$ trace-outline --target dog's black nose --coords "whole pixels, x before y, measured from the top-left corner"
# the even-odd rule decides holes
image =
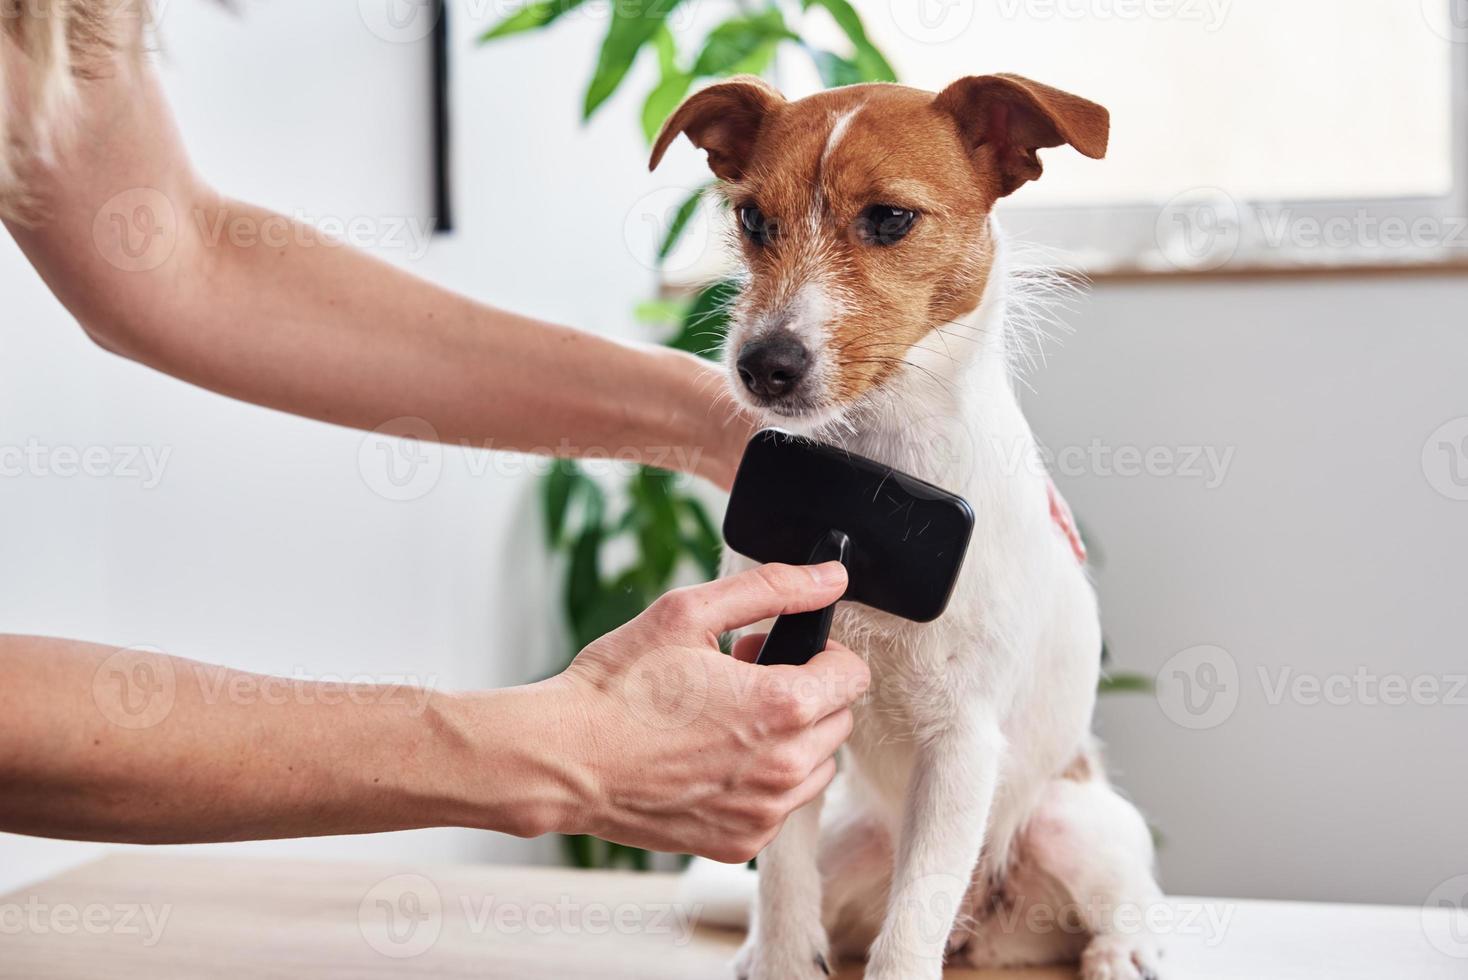
[[[741,350],[737,362],[738,375],[751,393],[762,398],[779,399],[794,390],[806,372],[809,359],[807,349],[789,333],[776,335],[746,343]]]

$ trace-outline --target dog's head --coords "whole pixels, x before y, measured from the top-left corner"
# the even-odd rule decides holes
[[[988,216],[995,202],[1042,173],[1036,150],[1068,143],[1090,158],[1104,156],[1110,119],[1104,107],[1012,74],[962,78],[937,94],[889,84],[854,85],[791,102],[760,78],[742,77],[708,87],[687,99],[666,122],[651,153],[654,168],[680,133],[704,151],[730,202],[750,276],[733,312],[727,346],[732,388],[751,408],[794,421],[827,421],[896,374],[908,350],[936,326],[975,309],[984,293],[993,253]]]

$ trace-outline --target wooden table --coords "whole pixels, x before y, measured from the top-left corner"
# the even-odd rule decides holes
[[[675,877],[490,866],[412,867],[179,857],[129,853],[113,856],[0,898],[0,978],[98,978],[315,977],[338,978],[437,977],[483,980],[722,980],[739,936],[690,926],[678,905]],[[1167,944],[1166,979],[1290,980],[1298,977],[1325,980],[1431,980],[1468,977],[1468,928],[1452,933],[1449,912],[1408,907],[1329,906],[1295,903],[1173,899],[1180,926]],[[999,972],[949,971],[953,980],[1071,980],[1073,970],[1054,969]],[[1225,926],[1180,927],[1188,909]],[[861,971],[848,968],[841,980],[855,980]]]

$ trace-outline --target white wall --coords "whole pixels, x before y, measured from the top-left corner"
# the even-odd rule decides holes
[[[1205,643],[1224,647],[1241,674],[1236,711],[1215,728],[1180,728],[1176,694],[1108,700],[1100,718],[1118,776],[1163,830],[1166,883],[1180,891],[1414,902],[1468,863],[1459,827],[1467,798],[1458,761],[1468,707],[1268,705],[1255,667],[1445,674],[1461,669],[1468,505],[1434,494],[1419,463],[1424,440],[1441,421],[1468,414],[1464,282],[1396,279],[1343,283],[1103,286],[1071,316],[1077,332],[1033,379],[1032,416],[1052,447],[1196,445],[1235,450],[1222,485],[1210,491],[1188,476],[1125,478],[1087,471],[1059,478],[1107,558],[1099,579],[1117,667],[1155,672],[1176,652]],[[358,466],[361,435],[222,400],[92,348],[6,240],[0,241],[0,445],[151,447],[172,452],[163,482],[146,491],[131,479],[0,478],[0,628],[140,644],[261,671],[434,674],[442,687],[516,683],[557,648],[528,481],[483,471],[481,457],[450,450],[437,487],[412,503],[382,500]],[[464,291],[516,309],[600,330],[629,332],[627,311],[652,282],[642,262],[648,192],[701,180],[696,155],[681,149],[652,177],[627,95],[584,130],[576,115],[601,23],[582,15],[546,36],[474,51],[463,18],[457,25],[456,157],[461,231],[419,257],[387,246],[384,255]],[[241,20],[197,2],[166,5],[167,79],[186,137],[203,171],[228,192],[317,218],[424,216],[428,200],[426,48],[383,40],[365,27],[356,5],[251,4]],[[255,852],[448,859],[548,857],[550,849],[466,831],[237,846]],[[0,889],[97,853],[97,846],[0,837]]]
[[[1099,725],[1117,775],[1165,837],[1161,861],[1168,888],[1189,893],[1420,903],[1441,880],[1468,870],[1462,749],[1468,738],[1468,639],[1468,503],[1437,492],[1450,481],[1446,458],[1434,449],[1424,468],[1423,446],[1442,422],[1468,417],[1467,282],[1461,279],[1395,278],[1208,285],[1101,286],[1070,317],[1076,331],[1035,378],[1030,417],[1050,447],[1208,447],[1233,456],[1216,488],[1187,475],[1127,478],[1100,467],[1058,480],[1105,555],[1099,580],[1106,631],[1118,668],[1162,674],[1158,698],[1119,696],[1103,702]],[[1179,669],[1200,684],[1213,668],[1230,688],[1209,705],[1195,690],[1189,713]],[[1388,674],[1419,682],[1422,704],[1392,705],[1395,690],[1370,679]],[[1198,646],[1220,647],[1173,661],[1169,657]],[[1327,683],[1328,699],[1311,691],[1309,677]]]

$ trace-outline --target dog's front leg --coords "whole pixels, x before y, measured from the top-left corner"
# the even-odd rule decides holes
[[[1004,738],[992,723],[962,721],[925,742],[917,751],[885,921],[870,954],[866,980],[934,980],[941,977],[945,946],[979,857],[997,784]]]
[[[736,961],[736,975],[743,980],[812,980],[830,975],[828,943],[822,920],[822,885],[817,861],[822,795],[790,815],[777,837],[759,854],[758,904],[749,938]]]

